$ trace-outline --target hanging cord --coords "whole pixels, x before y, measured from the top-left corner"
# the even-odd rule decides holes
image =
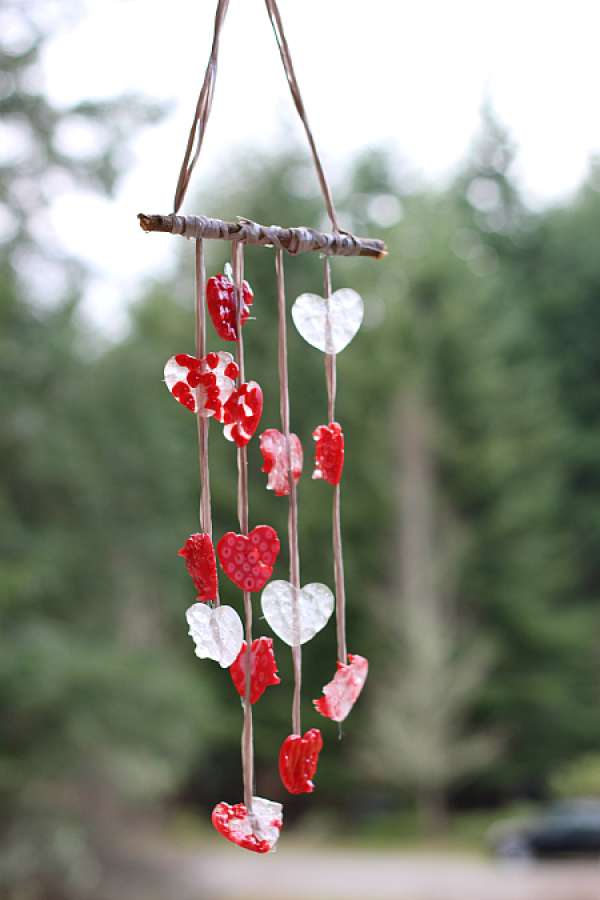
[[[346,626],[346,608],[344,569],[341,530],[341,482],[334,486],[332,518],[332,539],[334,563],[334,572],[336,599],[336,618],[337,650],[338,660],[347,665]],[[335,421],[336,382],[337,378],[336,365],[336,354],[325,354],[325,367],[328,402],[328,413],[329,425]],[[324,261],[324,296],[328,302],[331,297],[332,289],[330,260],[325,256]]]
[[[203,83],[197,103],[195,113],[177,183],[174,200],[174,213],[178,212],[184,199],[192,173],[200,154],[207,125],[211,110],[217,73],[217,68],[220,37],[229,5],[229,0],[218,0],[215,18],[212,47]],[[196,149],[192,156],[195,141]]]
[[[200,485],[199,519],[201,532],[208,534],[212,542],[212,517],[208,446],[209,420],[198,412],[197,421]],[[206,275],[203,240],[196,240],[195,245],[195,285],[196,291],[195,314],[195,332],[196,356],[199,360],[206,356],[205,312],[206,306]],[[215,607],[220,605],[218,584],[214,603]]]
[[[334,232],[340,232],[337,216],[330,187],[320,158],[317,149],[315,140],[309,124],[305,108],[296,76],[288,43],[285,34],[281,17],[276,0],[265,0],[266,7],[270,18],[294,104],[302,122],[310,148],[327,211]]]
[[[211,51],[188,139],[175,191],[173,214],[177,214],[183,202],[192,173],[200,154],[208,121],[210,116],[216,80],[220,38],[229,4],[229,0],[218,0],[216,12]],[[264,0],[272,26],[295,107],[302,122],[310,148],[319,183],[332,228],[335,233],[343,233],[339,225],[331,191],[308,120],[295,72],[289,47],[285,34],[281,17],[276,0]]]
[[[244,719],[242,738],[242,763],[244,794],[244,803],[249,812],[252,813],[252,800],[254,792],[254,766],[253,721],[251,699],[252,606],[251,593],[244,591],[243,598],[245,625],[246,654],[245,659],[245,691],[243,703]],[[243,334],[241,320],[241,313],[243,305],[244,257],[243,242],[235,241],[232,246],[232,260],[236,300],[236,327],[238,338],[236,342],[237,360],[239,371],[239,385],[245,382]],[[238,479],[238,515],[240,531],[244,536],[248,534],[248,523],[249,515],[247,446],[237,448]]]
[[[292,610],[293,620],[293,634],[298,636],[300,629],[298,599],[300,587],[300,577],[298,531],[298,511],[297,486],[292,474],[288,370],[287,349],[286,306],[283,253],[281,247],[276,247],[275,252],[275,264],[277,284],[278,308],[278,356],[280,399],[280,414],[283,433],[286,439],[289,488],[288,534],[289,546],[290,582],[294,590],[294,597]],[[294,675],[294,690],[292,710],[292,733],[301,736],[301,695],[302,673],[302,650],[300,644],[292,646],[292,652]]]

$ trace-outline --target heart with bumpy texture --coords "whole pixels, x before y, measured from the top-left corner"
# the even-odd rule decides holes
[[[221,338],[228,341],[237,341],[237,326],[236,294],[234,282],[225,274],[219,274],[208,279],[206,291],[208,311],[216,331]],[[253,302],[253,293],[247,281],[243,281],[243,301],[240,318],[242,327],[247,320],[250,312],[249,308]]]
[[[364,307],[363,300],[357,292],[347,287],[336,291],[327,299],[316,294],[306,293],[299,296],[292,307],[291,313],[297,331],[309,344],[325,353],[332,354],[340,353],[356,335],[363,321]]]
[[[164,379],[169,391],[182,406],[204,417],[214,416],[217,421],[223,422],[224,406],[235,390],[235,381],[239,374],[239,369],[231,354],[224,351],[216,353],[210,353],[199,359],[188,354],[178,354],[169,358],[164,369]]]
[[[251,812],[242,802],[232,806],[224,802],[219,803],[214,809],[212,815],[212,822],[216,830],[228,840],[247,850],[263,854],[271,851],[279,838],[283,822],[282,807],[280,803],[253,796]]]
[[[258,525],[246,536],[228,531],[217,544],[217,551],[222,568],[231,581],[243,591],[250,592],[259,592],[271,576],[280,548],[280,542],[276,531],[271,526]]]
[[[298,646],[312,639],[326,624],[334,610],[334,596],[326,585],[318,583],[309,584],[296,590],[291,583],[283,580],[277,580],[270,583],[262,593],[261,604],[264,616],[271,629],[286,643],[291,646]]]
[[[265,637],[261,637],[253,640],[251,647],[250,672],[250,703],[254,704],[262,695],[268,686],[280,685],[280,680],[277,674],[277,665],[273,650],[273,639]],[[229,669],[233,683],[239,695],[245,698],[246,684],[247,644],[244,640],[239,655]]]
[[[322,479],[336,486],[341,480],[344,463],[344,436],[340,425],[334,421],[328,425],[318,426],[313,432],[313,437],[316,443],[315,448],[315,466],[312,477],[314,479]]]
[[[279,771],[282,782],[288,791],[293,794],[310,793],[314,790],[313,778],[317,770],[319,754],[323,746],[323,740],[319,729],[312,728],[303,735],[290,735],[282,743],[279,756]]]
[[[196,588],[198,601],[215,601],[217,594],[217,575],[215,555],[211,537],[206,533],[194,533],[188,538],[182,548],[178,551],[178,555],[185,559],[186,566]]]
[[[317,700],[313,701],[315,708],[324,716],[338,722],[342,722],[349,714],[364,687],[368,672],[368,660],[360,655],[348,655],[348,664],[346,665],[338,661],[336,675],[323,689],[323,696]]]
[[[301,476],[303,464],[303,452],[301,442],[296,434],[290,432],[289,439],[289,450],[285,435],[277,429],[272,428],[264,431],[260,436],[259,446],[264,462],[261,471],[268,474],[267,489],[272,490],[278,496],[287,496],[290,492],[289,473],[296,484]]]
[[[189,627],[189,635],[193,638],[195,645],[195,654],[200,658],[209,658],[218,662],[222,668],[228,668],[234,661],[238,655],[243,641],[243,627],[239,615],[231,606],[221,606],[214,609],[202,603],[195,603],[186,612],[186,617]]]

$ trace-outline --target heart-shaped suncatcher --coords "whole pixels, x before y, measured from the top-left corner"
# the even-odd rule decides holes
[[[364,306],[361,296],[351,288],[343,288],[336,291],[327,299],[316,294],[306,293],[299,296],[292,307],[292,317],[298,333],[312,346],[327,354],[338,354],[347,346],[357,333],[362,323],[364,315]]]
[[[217,831],[230,841],[245,849],[262,854],[270,852],[274,847],[279,837],[283,823],[282,804],[259,797],[253,797],[251,813],[243,803],[239,803],[232,806],[224,802],[219,803],[214,809],[212,815],[212,822]]]
[[[186,617],[189,627],[189,635],[193,638],[195,645],[195,654],[200,658],[209,658],[218,662],[222,668],[229,668],[238,655],[243,641],[243,627],[239,616],[233,608],[228,606],[221,606],[214,609],[202,603],[195,603],[187,610]]]
[[[185,613],[198,658],[211,658],[228,670],[243,707],[242,758],[243,804],[218,803],[211,816],[215,828],[230,841],[253,852],[267,853],[276,845],[282,825],[281,804],[255,796],[253,705],[269,686],[279,684],[272,637],[252,638],[253,594],[260,591],[264,617],[277,636],[292,648],[293,689],[291,734],[282,742],[278,759],[281,780],[291,794],[310,793],[323,742],[319,729],[301,729],[302,646],[325,627],[335,608],[338,670],[314,705],[319,713],[338,722],[347,717],[367,678],[368,660],[347,654],[345,616],[346,603],[340,510],[345,437],[335,414],[337,356],[352,340],[363,322],[364,308],[361,296],[349,287],[332,292],[331,259],[337,256],[382,258],[387,252],[383,241],[355,236],[341,227],[313,135],[309,128],[276,0],[264,0],[294,101],[305,128],[330,222],[329,233],[306,227],[265,226],[244,218],[228,221],[204,215],[182,216],[179,212],[200,153],[214,94],[221,34],[230,0],[217,0],[211,53],[186,144],[171,214],[138,216],[143,230],[180,234],[193,241],[195,252],[195,354],[172,355],[164,368],[164,379],[175,400],[197,416],[198,456],[200,479],[199,532],[191,534],[180,551],[196,589],[197,601]],[[302,293],[291,308],[292,319],[301,337],[324,354],[325,391],[308,399],[321,409],[310,424],[326,421],[312,432],[316,443],[313,479],[321,481],[319,505],[332,510],[332,555],[335,595],[325,584],[315,583],[300,587],[300,529],[297,485],[302,473],[303,453],[299,437],[292,432],[293,414],[290,403],[287,339],[288,317],[284,260],[286,251],[293,255],[319,252],[323,266],[323,293]],[[264,524],[249,531],[250,461],[247,446],[256,433],[264,411],[261,385],[251,379],[252,353],[245,353],[244,337],[255,295],[245,278],[245,248],[248,243],[270,248],[274,256],[275,291],[265,291],[257,308],[273,298],[277,308],[277,347],[272,359],[278,380],[279,421],[264,430],[259,440],[268,489],[277,497],[287,497],[287,552],[290,580],[270,581],[281,547],[276,530]],[[244,626],[233,606],[221,606],[214,546],[209,459],[210,419],[222,425],[224,437],[236,445],[235,454],[219,449],[237,469],[237,517],[240,533],[226,532],[215,547],[220,564],[229,581],[243,593],[237,599],[244,612]],[[205,241],[231,241],[231,266],[207,279]],[[207,309],[218,337],[234,344],[234,355],[223,351],[207,352],[206,333]],[[259,349],[265,360],[270,352],[266,319]],[[275,409],[274,397],[265,408]]]
[[[333,611],[335,601],[332,593],[326,585],[318,583],[309,584],[300,589],[295,589],[291,583],[283,580],[277,580],[270,583],[262,593],[261,604],[264,616],[271,629],[286,643],[291,646],[300,646],[313,638],[327,623]]]
[[[280,543],[276,531],[271,526],[261,525],[255,527],[247,536],[228,531],[217,544],[217,551],[222,568],[227,575],[242,591],[259,592],[270,578],[280,549]]]

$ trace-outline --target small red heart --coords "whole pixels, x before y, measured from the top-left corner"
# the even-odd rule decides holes
[[[315,451],[315,467],[312,477],[316,479],[322,479],[334,485],[340,484],[344,462],[344,436],[341,427],[338,423],[334,422],[327,425],[318,426],[313,433],[313,437],[316,442]]]
[[[259,525],[246,536],[230,532],[224,534],[217,546],[217,551],[222,568],[231,581],[243,591],[250,592],[259,592],[270,578],[280,549],[280,542],[276,531],[271,526]]]
[[[198,592],[196,599],[201,602],[215,600],[217,593],[217,575],[215,555],[213,545],[209,535],[205,533],[197,533],[191,535],[186,541],[183,547],[178,551],[178,555],[184,558],[188,572],[191,577]]]
[[[219,336],[226,341],[237,341],[237,324],[235,287],[233,282],[225,275],[220,273],[208,279],[207,286],[207,304],[209,313],[214,326]],[[243,303],[240,320],[243,327],[250,313],[249,307],[253,304],[253,293],[247,281],[243,281]]]
[[[319,729],[312,728],[303,735],[290,735],[282,743],[279,756],[279,771],[282,782],[288,791],[293,794],[310,793],[314,790],[313,778],[317,770],[319,754],[323,746],[323,740]]]
[[[260,436],[260,449],[264,462],[261,471],[268,474],[267,489],[272,490],[278,496],[289,496],[290,488],[289,472],[291,462],[291,473],[293,480],[297,483],[302,474],[303,458],[302,445],[297,435],[292,433],[289,436],[289,455],[285,435],[277,429],[272,428],[264,431]]]
[[[363,688],[368,674],[368,660],[360,655],[348,655],[349,664],[345,665],[338,660],[336,673],[334,677],[323,689],[323,697],[313,701],[314,708],[324,716],[338,722],[343,721],[351,711]]]
[[[249,442],[257,428],[262,415],[263,405],[263,395],[260,386],[254,381],[242,384],[232,392],[223,408],[223,417],[220,421],[224,422],[224,434],[227,439],[236,443],[237,447],[243,447]]]
[[[253,797],[251,813],[243,803],[239,803],[232,806],[224,802],[219,803],[214,809],[212,815],[212,822],[217,831],[230,841],[245,849],[262,854],[267,853],[272,850],[279,837],[283,822],[281,804],[258,797]]]
[[[266,637],[259,637],[252,642],[251,653],[251,686],[250,701],[253,705],[262,695],[267,687],[280,684],[280,679],[277,674],[277,666],[273,650],[273,639]],[[245,640],[238,656],[229,669],[234,686],[241,697],[245,698],[246,680],[246,652],[247,644]]]
[[[164,376],[167,387],[177,401],[192,412],[207,417],[214,416],[218,422],[223,422],[223,406],[235,389],[235,381],[240,373],[231,353],[221,351],[217,353],[210,353],[199,359],[188,354],[178,354],[170,358],[165,365]]]

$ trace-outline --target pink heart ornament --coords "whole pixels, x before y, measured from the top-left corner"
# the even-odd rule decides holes
[[[338,722],[342,722],[349,714],[363,689],[368,673],[368,660],[360,655],[349,655],[347,665],[338,661],[336,675],[323,689],[323,696],[317,700],[313,701],[315,708],[324,716]]]

